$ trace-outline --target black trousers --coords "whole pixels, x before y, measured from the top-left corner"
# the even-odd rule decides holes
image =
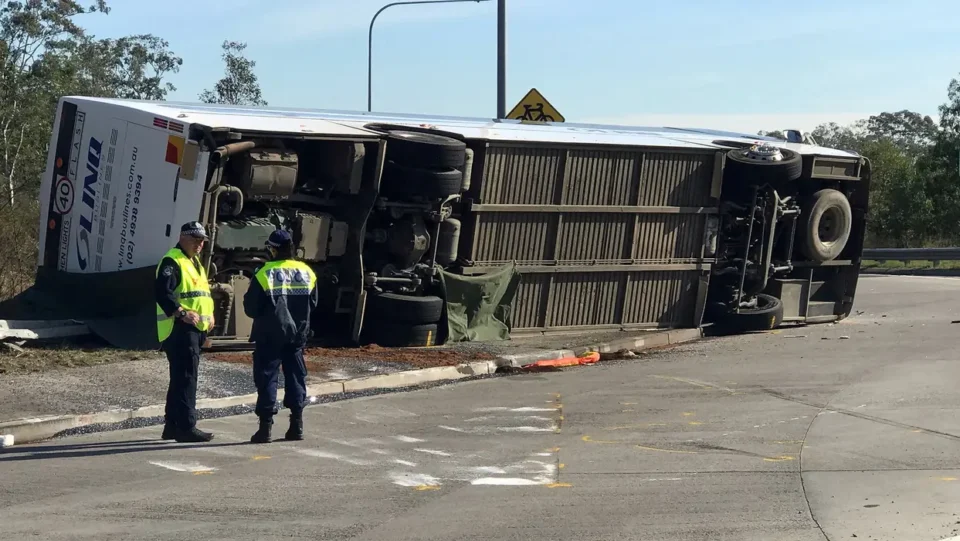
[[[169,365],[169,384],[166,398],[165,417],[167,423],[176,425],[178,429],[188,430],[196,426],[196,399],[199,363],[201,347],[205,340],[205,334],[193,327],[177,322],[174,326],[173,332],[163,343]]]
[[[278,345],[257,343],[253,356],[253,374],[258,396],[255,412],[257,416],[262,418],[275,416],[279,410],[276,399],[279,371],[283,369],[285,394],[282,404],[296,416],[301,413],[307,402],[306,383],[307,369],[304,361],[302,345]]]

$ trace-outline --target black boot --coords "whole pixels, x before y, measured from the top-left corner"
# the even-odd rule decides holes
[[[165,422],[162,434],[161,436],[162,440],[171,440],[175,439],[176,435],[176,426],[171,422]]]
[[[303,427],[302,412],[293,413],[293,411],[290,416],[290,425],[288,430],[285,435],[285,440],[303,440]]]
[[[272,440],[272,434],[271,436],[273,421],[272,417],[261,417],[258,431],[251,438],[251,443],[270,443]]]
[[[175,438],[177,442],[195,443],[208,442],[213,439],[213,435],[210,433],[202,431],[193,426],[192,428],[177,431]]]

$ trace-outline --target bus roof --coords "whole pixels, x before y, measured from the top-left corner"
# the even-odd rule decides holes
[[[63,98],[78,102],[89,101],[115,105],[176,119],[186,123],[253,131],[286,131],[316,133],[331,135],[376,135],[374,131],[365,128],[367,124],[379,123],[409,126],[427,126],[459,134],[468,139],[510,142],[541,142],[546,143],[714,149],[723,148],[713,141],[755,142],[763,141],[804,154],[815,154],[850,157],[858,155],[847,151],[794,143],[763,136],[708,129],[665,127],[650,127],[569,123],[535,124],[508,119],[500,120],[494,119],[389,113],[380,113],[296,108],[262,107],[69,96]],[[306,121],[309,125],[303,126],[291,121]]]

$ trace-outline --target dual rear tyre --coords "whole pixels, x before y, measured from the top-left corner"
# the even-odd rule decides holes
[[[848,242],[852,231],[853,217],[851,206],[846,196],[836,189],[824,188],[805,198],[797,229],[797,243],[801,253],[810,261],[824,263],[840,257]],[[767,187],[777,190],[781,197],[797,191],[789,186],[802,177],[803,171],[802,157],[799,153],[786,149],[778,149],[764,145],[728,151],[724,175],[725,192],[727,185],[731,185],[731,192],[744,195],[750,192],[743,189],[752,186]],[[772,330],[780,326],[783,321],[784,306],[780,299],[763,293],[757,295],[755,305],[721,315],[716,321],[718,328],[735,333]]]
[[[381,193],[386,196],[401,199],[412,197],[435,199],[443,198],[460,193],[464,182],[464,175],[461,170],[466,162],[466,145],[463,141],[435,134],[403,131],[390,131],[387,137],[387,159],[381,181]]]
[[[368,298],[364,328],[369,340],[383,347],[427,347],[437,345],[438,324],[442,316],[443,302],[441,298],[434,296],[424,296],[420,297],[387,292],[372,295]]]

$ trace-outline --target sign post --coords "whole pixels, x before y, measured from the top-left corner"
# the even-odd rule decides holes
[[[505,116],[507,118],[524,121],[541,122],[564,122],[565,118],[535,87],[529,91],[511,111]]]

